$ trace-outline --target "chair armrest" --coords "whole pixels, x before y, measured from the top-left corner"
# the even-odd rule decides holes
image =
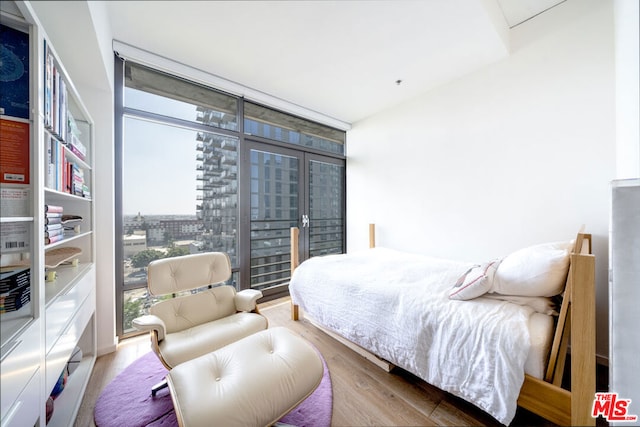
[[[249,312],[255,310],[256,306],[256,301],[263,296],[262,291],[250,289],[246,289],[241,291],[237,292],[234,298],[235,303],[237,311],[245,311]]]
[[[157,316],[153,315],[144,315],[137,318],[133,319],[132,323],[135,328],[142,331],[157,331],[158,337],[158,341],[162,341],[164,338],[166,329],[165,324],[162,319]]]

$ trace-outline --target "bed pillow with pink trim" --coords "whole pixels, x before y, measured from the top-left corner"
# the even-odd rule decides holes
[[[491,289],[493,285],[493,280],[500,261],[495,260],[490,262],[479,265],[475,265],[472,267],[460,277],[452,289],[449,294],[449,298],[455,300],[468,300],[476,298],[483,295]]]

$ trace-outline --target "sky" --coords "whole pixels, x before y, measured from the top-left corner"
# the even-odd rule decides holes
[[[123,210],[125,215],[134,215],[140,213],[144,215],[196,215],[197,194],[196,187],[201,182],[196,180],[197,131],[184,129],[127,117],[124,122],[123,199]],[[175,116],[189,118],[194,121],[197,115],[195,106],[155,97],[147,99],[145,94],[135,91],[127,91],[127,105],[138,107],[153,102],[153,106],[145,109],[160,112],[170,106]]]

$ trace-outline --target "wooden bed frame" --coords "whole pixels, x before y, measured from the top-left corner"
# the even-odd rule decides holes
[[[559,425],[584,426],[595,426],[595,419],[591,414],[596,388],[595,327],[595,258],[591,253],[591,235],[578,232],[570,260],[570,266],[545,375],[543,380],[525,374],[525,379],[518,398],[518,405]],[[326,329],[308,317],[309,321],[322,330],[387,371],[392,369],[393,365],[333,332]],[[299,266],[299,257],[298,228],[294,226],[291,230],[291,274]],[[561,387],[569,343],[571,347],[570,391]],[[375,248],[375,224],[369,224],[369,248]],[[299,320],[300,314],[298,306],[291,302],[291,315],[293,320]]]

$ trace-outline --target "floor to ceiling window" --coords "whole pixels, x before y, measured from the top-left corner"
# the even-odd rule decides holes
[[[230,256],[234,273],[229,283],[239,289],[252,288],[262,290],[267,299],[286,295],[290,269],[289,229],[293,226],[301,227],[301,258],[345,251],[345,187],[344,132],[259,105],[235,96],[116,57],[116,92],[117,223],[121,238],[116,249],[118,265],[116,294],[118,336],[124,336],[135,332],[130,322],[145,312],[156,299],[147,292],[146,267],[152,260],[206,251],[223,251]]]

